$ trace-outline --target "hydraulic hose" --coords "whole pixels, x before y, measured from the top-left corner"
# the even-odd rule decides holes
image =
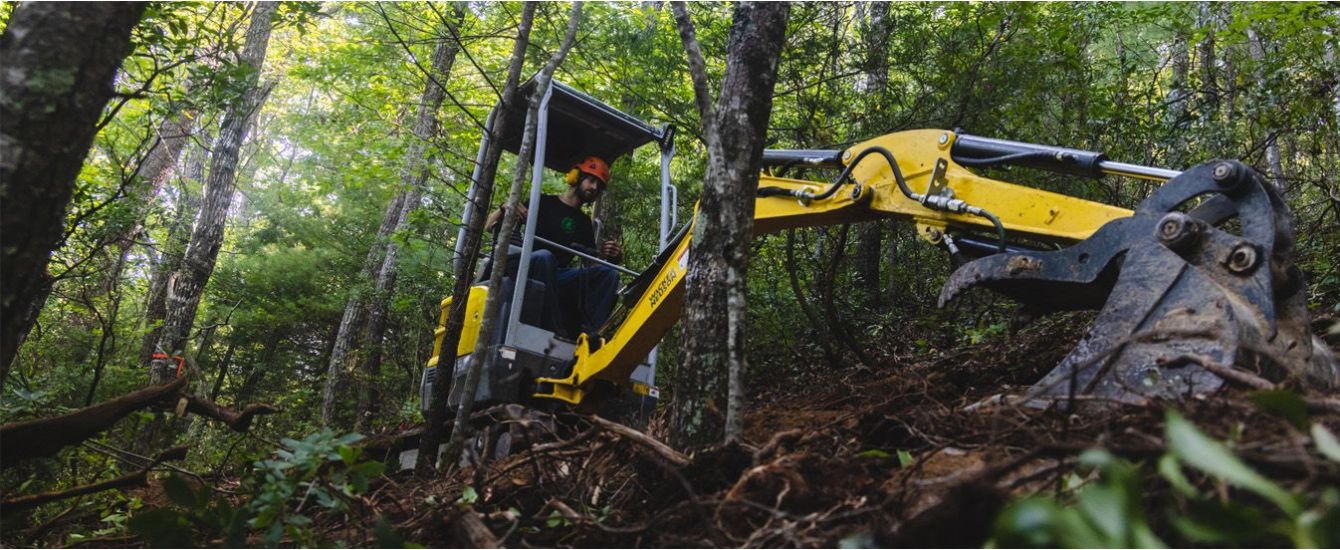
[[[831,197],[845,182],[856,165],[867,156],[873,153],[878,153],[883,156],[892,169],[895,180],[904,195],[914,200],[920,201],[919,196],[911,191],[902,174],[892,153],[882,146],[871,146],[861,151],[852,161],[847,164],[839,175],[823,192],[816,194],[803,190],[794,190],[777,187],[764,187],[758,189],[757,195],[761,197],[778,196],[793,196],[804,201],[815,200],[821,200]]]
[[[967,213],[988,219],[996,229],[999,238],[998,249],[1000,253],[1006,252],[1006,238],[1004,226],[997,216],[981,208],[969,205],[962,200],[941,196],[929,196],[913,192],[908,185],[893,154],[882,146],[872,146],[863,150],[850,162],[846,165],[840,175],[822,193],[814,194],[804,190],[794,190],[777,187],[758,188],[757,195],[761,197],[780,196],[793,196],[803,201],[822,200],[832,196],[847,179],[854,167],[870,154],[877,153],[885,159],[890,168],[896,184],[906,197],[929,208],[955,213]],[[1035,153],[1024,153],[1031,156]]]
[[[998,244],[997,249],[998,253],[1004,253],[1007,251],[1005,230],[1002,223],[999,218],[988,211],[977,207],[970,207],[968,212],[988,219],[996,228],[998,236]]]

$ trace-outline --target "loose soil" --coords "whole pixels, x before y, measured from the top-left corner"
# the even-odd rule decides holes
[[[578,436],[546,443],[493,463],[455,470],[448,478],[428,483],[399,475],[368,499],[369,516],[383,516],[408,540],[433,547],[496,543],[511,547],[831,547],[847,544],[870,546],[979,547],[989,539],[996,516],[1008,501],[1021,495],[1059,492],[1062,478],[1075,472],[1074,458],[1086,448],[1099,447],[1146,466],[1146,508],[1154,511],[1171,496],[1148,464],[1162,454],[1164,406],[1124,407],[1107,412],[1072,415],[1004,405],[996,397],[1018,392],[1053,368],[1075,343],[1087,321],[1062,317],[989,342],[930,357],[916,350],[889,354],[873,367],[829,370],[762,388],[752,398],[743,441],[691,454],[685,467],[676,466],[645,444],[575,420]],[[1334,485],[1340,474],[1334,464],[1320,464],[1297,442],[1299,433],[1283,420],[1263,413],[1249,402],[1247,391],[1231,389],[1210,399],[1178,405],[1185,415],[1216,438],[1234,437],[1239,455],[1277,480],[1315,483],[1320,475]],[[356,541],[369,527],[337,523],[328,535]],[[468,505],[457,502],[466,485],[476,488],[479,499]],[[1312,417],[1340,430],[1340,414],[1322,413]],[[647,435],[661,436],[665,428],[654,422]]]
[[[999,396],[1018,393],[1052,369],[1078,340],[1087,319],[1062,316],[980,344],[937,353],[918,349],[883,350],[873,366],[815,366],[809,373],[757,389],[751,399],[743,440],[682,457],[645,439],[618,434],[581,417],[561,418],[562,429],[537,436],[529,447],[499,460],[452,469],[447,475],[421,481],[405,471],[377,480],[352,515],[319,514],[313,526],[322,539],[365,547],[378,545],[375,525],[391,526],[404,541],[430,547],[818,547],[855,546],[980,547],[990,539],[996,516],[1011,499],[1030,494],[1059,495],[1080,451],[1096,446],[1143,465],[1145,510],[1159,511],[1174,498],[1150,464],[1163,454],[1164,406],[1120,407],[1101,413],[1072,414],[1007,405]],[[1248,390],[1230,389],[1212,398],[1178,404],[1182,413],[1215,438],[1233,439],[1237,453],[1254,467],[1286,485],[1338,484],[1340,467],[1317,460],[1294,427],[1250,404]],[[1312,418],[1340,432],[1340,413],[1315,411]],[[645,434],[663,440],[664,424],[654,419]],[[1167,532],[1166,517],[1150,512],[1153,528]],[[153,487],[142,496],[148,502],[159,502]],[[139,541],[119,537],[113,546],[134,545]]]

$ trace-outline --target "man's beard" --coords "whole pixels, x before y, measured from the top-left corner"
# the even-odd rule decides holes
[[[589,190],[578,188],[577,193],[582,202],[587,204],[592,203],[599,197],[601,193],[599,189]]]

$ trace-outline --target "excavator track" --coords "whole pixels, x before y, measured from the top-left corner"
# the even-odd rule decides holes
[[[1062,250],[995,254],[966,263],[951,275],[938,299],[941,307],[971,287],[981,286],[1006,295],[1035,313],[1102,308],[1091,329],[1068,356],[1028,392],[1029,405],[1072,408],[1079,404],[1145,403],[1152,399],[1173,400],[1205,395],[1220,389],[1225,381],[1212,371],[1236,365],[1275,380],[1300,379],[1307,385],[1333,388],[1340,384],[1340,369],[1330,348],[1310,334],[1303,276],[1291,261],[1294,238],[1289,211],[1274,188],[1264,183],[1250,168],[1234,160],[1201,164],[1168,181],[1137,207],[1133,216],[1109,222],[1087,239]]]

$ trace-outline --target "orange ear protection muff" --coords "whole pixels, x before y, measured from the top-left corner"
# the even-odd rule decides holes
[[[565,176],[565,181],[568,186],[574,186],[578,184],[580,177],[581,172],[578,168],[574,167],[567,172]]]

